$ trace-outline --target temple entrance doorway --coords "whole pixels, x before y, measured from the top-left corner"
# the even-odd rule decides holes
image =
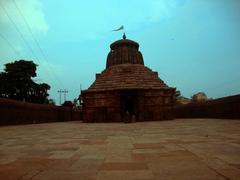
[[[138,98],[137,93],[134,91],[126,91],[121,93],[121,113],[122,121],[125,122],[135,122],[137,120],[138,114],[137,102]]]

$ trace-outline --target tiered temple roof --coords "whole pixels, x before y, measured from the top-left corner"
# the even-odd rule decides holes
[[[168,88],[168,87],[158,76],[156,72],[154,72],[148,68],[143,65],[139,64],[122,64],[118,65],[112,66],[106,69],[100,74],[96,74],[96,78],[95,82],[91,85],[88,91],[100,91],[106,90],[127,89],[159,89]]]
[[[154,72],[150,69],[144,65],[144,61],[141,53],[139,50],[139,45],[137,42],[127,39],[124,34],[124,38],[115,42],[110,45],[111,50],[108,55],[107,60],[106,69],[99,74],[96,74],[96,78],[95,82],[91,85],[87,91],[91,92],[92,91],[120,90],[123,89],[162,89],[169,88],[158,76],[157,72]]]

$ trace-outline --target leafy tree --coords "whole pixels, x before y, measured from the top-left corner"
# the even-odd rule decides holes
[[[37,66],[33,61],[20,60],[14,62],[5,64],[5,67],[4,72],[0,72],[0,97],[8,98],[13,99],[37,103],[48,103],[48,95],[49,95],[47,91],[51,88],[50,87],[47,83],[38,84],[33,81],[32,78],[37,76],[36,72]]]

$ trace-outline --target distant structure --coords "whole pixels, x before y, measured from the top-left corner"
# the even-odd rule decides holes
[[[188,98],[183,96],[179,96],[181,97],[178,97],[175,104],[178,105],[184,105],[188,104],[192,102],[191,99]]]
[[[207,95],[203,92],[199,92],[195,94],[192,96],[192,101],[195,102],[203,102],[208,100],[208,99]]]
[[[111,49],[107,57],[106,68],[100,74],[96,74],[96,79],[92,85],[88,89],[81,92],[81,96],[83,111],[83,122],[115,122],[148,121],[169,119],[173,119],[173,108],[175,88],[168,87],[158,76],[158,73],[153,71],[144,65],[143,57],[139,49],[139,45],[137,42],[127,39],[125,33],[122,39],[115,42],[110,45]]]

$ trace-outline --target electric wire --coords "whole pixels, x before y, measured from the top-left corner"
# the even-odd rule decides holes
[[[41,63],[34,52],[30,45],[28,43],[24,36],[18,27],[9,14],[1,2],[0,5],[3,10],[3,11],[10,21],[14,26],[15,29],[18,33],[23,41],[25,45],[29,50],[34,58],[36,59],[39,64],[41,64]],[[45,72],[49,73],[50,76],[52,74],[47,71]],[[55,81],[54,78],[53,80]]]
[[[2,39],[6,41],[9,46],[16,55],[18,57],[20,57],[20,59],[24,59],[22,58],[23,56],[21,54],[12,44],[3,34],[2,35],[0,31],[0,35]]]
[[[13,0],[13,2],[18,12],[22,18],[31,36],[38,48],[40,53],[41,53],[42,57],[45,61],[46,62],[48,67],[52,73],[54,75],[60,86],[62,86],[62,84],[60,80],[59,80],[57,75],[56,75],[49,62],[48,59],[45,54],[36,38],[35,38],[33,33],[32,30],[32,29],[24,15],[17,4],[15,0]]]

